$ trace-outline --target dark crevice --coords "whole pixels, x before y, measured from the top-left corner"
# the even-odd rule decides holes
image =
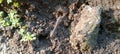
[[[44,40],[46,40],[48,38],[48,34],[39,34],[37,37],[39,41]]]

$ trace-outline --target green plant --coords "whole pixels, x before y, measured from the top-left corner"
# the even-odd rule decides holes
[[[0,11],[0,29],[3,29],[4,31],[4,28],[10,28],[12,31],[13,28],[19,28],[20,29],[19,33],[22,37],[21,41],[31,41],[36,39],[35,35],[36,37],[36,35],[31,33],[31,32],[26,31],[26,26],[23,26],[21,23],[23,22],[20,22],[20,19],[18,13],[17,15],[17,11],[13,10],[9,10],[8,9],[9,13],[5,13],[4,11]],[[4,4],[5,6],[6,4],[11,6],[11,5],[18,8],[20,7],[20,5],[19,1],[16,0],[0,0],[0,4],[2,4],[4,8]],[[4,1],[5,3],[2,2]],[[18,29],[14,29],[16,30]]]
[[[8,4],[14,1],[10,0],[7,0],[7,2]],[[4,2],[2,1],[4,0],[0,0],[0,3]]]
[[[13,6],[19,8],[20,6],[21,5],[17,2],[15,2],[14,1]]]
[[[0,21],[1,27],[0,25],[1,28],[9,26],[13,28],[13,27],[17,27],[21,26],[20,18],[18,16],[16,11],[14,10],[10,10],[10,14],[9,12],[8,15],[6,17],[2,17],[4,16],[4,12],[2,10],[0,13]]]
[[[31,41],[36,39],[35,34],[33,34],[30,32],[26,31],[27,26],[23,26],[21,25],[20,18],[18,16],[16,11],[14,10],[10,10],[10,11],[7,16],[3,16],[5,15],[3,11],[0,12],[0,25],[1,23],[0,28],[9,27],[13,28],[13,27],[17,28],[16,27],[20,28],[19,34],[23,36],[22,37],[21,41]],[[20,27],[22,26],[22,28]]]
[[[2,11],[0,11],[0,21],[4,20],[2,19],[4,15],[4,12]]]
[[[7,18],[3,20],[2,18],[0,22],[1,24],[1,28],[6,27],[11,25],[11,21],[10,23],[9,19],[8,20]]]
[[[2,1],[4,0],[0,0],[0,3],[4,2]]]
[[[7,0],[7,4],[11,4],[10,3],[15,7],[19,8],[20,6],[19,2],[11,0]],[[0,4],[3,3],[4,0],[0,0]]]
[[[20,18],[18,16],[16,11],[12,10],[10,10],[10,14],[9,12],[8,17],[10,18],[10,22],[12,22],[12,26],[11,24],[12,27],[17,27],[21,26]]]
[[[7,17],[2,17],[4,16],[4,12],[2,10],[0,13],[0,25],[1,23],[0,27],[2,28],[10,25],[11,23]]]
[[[12,0],[7,0],[7,2],[8,4],[12,2]]]
[[[21,28],[19,32],[20,35],[22,35],[22,37],[21,41],[31,41],[36,39],[35,34],[30,33],[32,32],[27,32],[25,29]]]

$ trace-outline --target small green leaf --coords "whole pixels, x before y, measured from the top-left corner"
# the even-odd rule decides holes
[[[19,18],[16,18],[11,21],[12,23],[13,28],[14,27],[18,26],[17,23],[19,23]]]
[[[0,17],[3,17],[4,16],[4,12],[2,11],[0,11]]]
[[[34,35],[36,34],[31,34],[32,37],[36,36]]]
[[[14,18],[16,13],[18,12],[14,10],[10,10],[10,13],[7,15],[11,18]]]
[[[13,6],[19,8],[20,6],[21,5],[17,2],[15,2],[14,1]]]
[[[0,21],[2,21],[4,19],[0,17]]]
[[[8,4],[12,2],[12,0],[7,0],[7,2]]]
[[[20,29],[20,30],[19,34],[23,35],[25,31],[24,29]]]
[[[31,34],[31,32],[25,32],[22,37],[21,41],[31,41],[36,39],[35,34]]]
[[[24,29],[25,29],[29,26],[26,25],[21,27],[23,28]]]
[[[0,0],[0,5],[3,1],[4,0]]]

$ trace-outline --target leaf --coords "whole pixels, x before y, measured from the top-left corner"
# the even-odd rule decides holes
[[[12,21],[12,26],[14,27],[18,26],[17,23],[19,23],[19,18],[16,18],[12,19],[11,23]]]
[[[0,17],[3,17],[4,16],[4,12],[2,11],[0,11]]]
[[[4,0],[0,0],[0,5],[3,1]]]
[[[19,34],[23,35],[25,31],[24,29],[20,29],[20,30]]]
[[[7,0],[7,2],[8,4],[12,2],[12,0]]]
[[[14,18],[16,13],[18,12],[14,10],[10,10],[10,13],[7,15],[11,18]]]
[[[27,29],[28,27],[28,25],[26,25],[22,26],[23,29]]]
[[[27,33],[23,35],[21,41],[31,41],[36,39],[35,34],[31,34],[31,32],[27,32]]]
[[[21,5],[17,2],[15,2],[14,1],[13,6],[19,8],[20,6]]]
[[[31,34],[32,37],[36,36],[34,35],[36,34]]]
[[[21,42],[22,41],[27,41],[27,36],[22,36]]]
[[[0,0],[0,5],[3,1],[4,0]]]
[[[0,21],[2,21],[4,19],[0,17]]]

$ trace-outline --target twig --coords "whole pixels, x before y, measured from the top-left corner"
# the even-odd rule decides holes
[[[56,22],[53,30],[51,31],[50,36],[51,37],[53,37],[55,33],[58,26],[61,22],[64,17],[65,16],[62,16],[58,17],[58,18]]]

